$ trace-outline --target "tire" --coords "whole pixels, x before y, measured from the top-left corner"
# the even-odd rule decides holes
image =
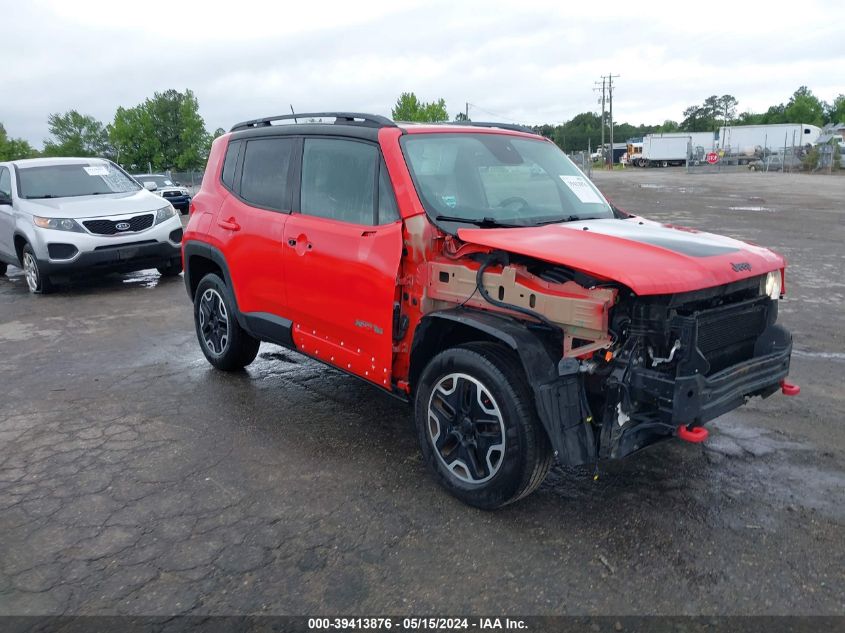
[[[532,394],[517,356],[499,344],[479,342],[445,350],[433,358],[421,375],[415,397],[415,421],[423,459],[439,483],[451,494],[469,505],[486,510],[492,510],[516,501],[534,491],[544,479],[551,465],[552,453],[547,436],[538,419]],[[453,421],[460,410],[468,413],[460,424]]]
[[[238,371],[251,363],[257,355],[260,344],[259,340],[252,337],[240,327],[235,316],[235,306],[228,288],[218,275],[211,273],[203,277],[198,285],[194,298],[194,317],[196,334],[202,351],[211,365],[223,371]]]
[[[30,293],[35,294],[47,294],[53,291],[54,287],[49,278],[39,265],[32,248],[29,244],[25,244],[21,256],[21,265],[25,275],[25,279]]]
[[[183,270],[181,258],[173,258],[167,265],[156,267],[162,277],[174,277],[179,275]]]

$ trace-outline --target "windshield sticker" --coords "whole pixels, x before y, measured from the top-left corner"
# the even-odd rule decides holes
[[[559,175],[560,178],[578,198],[582,203],[593,203],[602,204],[603,202],[596,191],[587,181],[583,176],[577,176]]]
[[[456,208],[457,204],[457,200],[455,196],[447,195],[443,195],[441,198],[444,204],[452,209]]]
[[[108,175],[109,171],[107,167],[103,165],[95,165],[91,166],[85,166],[84,169],[87,174],[91,176],[104,176]]]

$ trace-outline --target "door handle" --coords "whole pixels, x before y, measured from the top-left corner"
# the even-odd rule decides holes
[[[240,230],[240,226],[232,216],[228,220],[218,220],[217,223],[221,228],[232,231],[236,231]]]

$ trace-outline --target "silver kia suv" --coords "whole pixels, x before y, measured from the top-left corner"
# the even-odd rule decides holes
[[[146,190],[118,166],[108,160],[91,158],[45,158],[0,162],[0,275],[5,274],[8,264],[23,267],[29,290],[33,293],[48,293],[57,279],[92,272],[127,272],[156,267],[163,276],[180,275],[182,268],[180,246],[182,238],[182,226],[179,216],[170,203]]]

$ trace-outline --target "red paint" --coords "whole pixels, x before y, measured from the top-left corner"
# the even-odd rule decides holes
[[[703,257],[692,256],[661,246],[601,233],[594,230],[583,230],[583,226],[590,227],[591,221],[583,221],[573,225],[561,224],[522,228],[484,229],[460,229],[458,235],[463,241],[525,255],[574,268],[601,278],[617,281],[640,295],[669,294],[717,286],[779,269],[784,266],[783,258],[769,250],[742,242],[709,234],[700,234],[716,244],[737,248],[735,252]],[[643,223],[638,217],[622,220],[604,220],[599,222],[624,222],[634,235],[638,230],[652,231],[655,223]],[[667,235],[696,234],[695,230],[666,226]],[[751,264],[750,270],[734,271],[731,264],[740,261]],[[684,239],[694,241],[696,236],[685,235]]]
[[[680,425],[677,429],[677,434],[679,438],[687,442],[694,443],[700,443],[705,441],[709,437],[709,433],[707,429],[703,427],[691,427],[684,425]]]
[[[501,249],[572,267],[599,278],[618,281],[639,294],[672,293],[717,285],[784,267],[784,258],[762,248],[685,229],[676,232],[693,240],[700,236],[736,246],[737,252],[709,257],[693,257],[639,241],[561,225],[514,229],[461,229],[456,237],[446,235],[431,223],[416,192],[398,140],[402,134],[499,134],[539,138],[523,132],[469,127],[422,125],[379,129],[378,139],[402,220],[382,227],[362,226],[294,213],[290,214],[251,207],[234,197],[220,182],[223,159],[231,134],[224,135],[213,142],[201,189],[193,199],[183,242],[201,241],[221,251],[228,265],[239,309],[243,312],[265,312],[293,321],[293,340],[299,351],[388,389],[410,392],[409,376],[411,341],[424,314],[431,309],[427,297],[429,262],[438,259],[465,263],[471,270],[479,266],[466,256]],[[398,301],[409,326],[402,340],[393,339],[393,306]],[[626,230],[660,227],[655,223],[635,216],[624,220]],[[680,438],[706,436],[706,429],[678,430]],[[738,260],[751,264],[752,271],[734,272],[729,264]]]
[[[787,396],[795,396],[799,395],[801,390],[800,386],[790,383],[783,379],[781,382],[782,393]]]
[[[719,160],[719,155],[715,152],[710,152],[706,154],[705,159],[708,164],[716,164]]]

